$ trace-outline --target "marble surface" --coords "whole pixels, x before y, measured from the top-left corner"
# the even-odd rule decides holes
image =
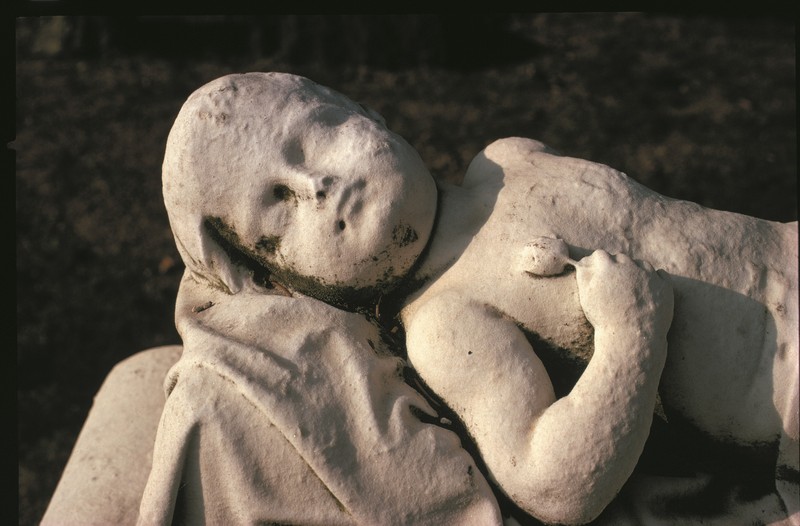
[[[253,73],[223,77],[202,87],[186,101],[170,134],[164,164],[164,197],[179,250],[187,266],[175,316],[185,349],[167,376],[167,400],[160,424],[148,486],[130,488],[141,500],[141,524],[169,523],[173,515],[216,522],[266,520],[372,524],[487,524],[536,518],[555,523],[627,520],[699,522],[709,517],[689,505],[658,508],[667,494],[688,497],[705,489],[701,466],[692,478],[635,472],[657,417],[668,423],[671,437],[686,435],[736,451],[768,452],[762,464],[770,474],[766,491],[730,485],[724,510],[711,513],[724,523],[732,514],[763,522],[797,523],[798,372],[797,223],[775,223],[662,197],[608,166],[563,156],[534,139],[508,138],[491,144],[473,160],[461,185],[436,184],[408,143],[388,130],[380,116],[331,90],[294,75]],[[529,266],[532,242],[553,239],[537,256],[552,256],[544,270]],[[46,520],[68,513],[64,478]],[[289,487],[309,497],[287,507],[273,505]],[[402,354],[421,381],[419,393],[404,382]]]

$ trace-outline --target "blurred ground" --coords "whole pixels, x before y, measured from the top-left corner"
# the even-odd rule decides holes
[[[664,194],[710,206],[780,221],[797,220],[795,29],[793,18],[604,14],[543,14],[535,15],[463,17],[411,16],[404,17],[350,16],[246,18],[242,17],[162,18],[18,18],[16,25],[16,203],[19,525],[38,524],[99,384],[114,363],[143,348],[179,342],[171,316],[181,268],[160,196],[160,162],[171,123],[188,93],[213,78],[231,72],[280,70],[301,74],[334,88],[384,114],[389,126],[413,144],[436,176],[456,180],[472,157],[493,139],[516,135],[540,139],[567,154],[607,163]]]

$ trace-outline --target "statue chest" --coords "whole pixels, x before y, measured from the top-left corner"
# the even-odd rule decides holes
[[[593,329],[586,319],[580,306],[574,270],[569,269],[560,275],[549,277],[538,277],[521,270],[518,263],[519,250],[518,243],[500,243],[496,240],[484,247],[479,246],[488,240],[478,235],[455,263],[429,285],[423,293],[412,301],[407,310],[412,313],[416,304],[420,305],[439,294],[454,290],[466,303],[484,306],[511,320],[528,336],[537,354],[545,345],[554,355],[585,364],[591,355]]]

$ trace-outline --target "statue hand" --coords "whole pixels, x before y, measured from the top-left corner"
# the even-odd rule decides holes
[[[598,250],[576,264],[578,290],[581,305],[588,320],[596,330],[600,329],[616,331],[626,327],[639,331],[652,337],[665,337],[672,320],[674,302],[672,284],[666,272],[654,270],[648,262],[637,262],[624,254],[612,255],[602,250]]]

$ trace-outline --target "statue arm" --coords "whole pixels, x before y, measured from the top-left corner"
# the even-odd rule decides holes
[[[492,478],[520,506],[538,519],[558,523],[585,523],[595,518],[613,499],[634,468],[648,435],[661,371],[666,355],[666,333],[671,320],[672,294],[670,285],[651,269],[643,269],[626,258],[620,261],[604,253],[589,257],[578,278],[582,304],[595,328],[595,353],[586,370],[568,396],[556,401],[548,374],[517,324],[484,305],[466,303],[457,293],[436,297],[424,305],[407,327],[409,360],[426,382],[460,416],[479,449]],[[608,294],[617,295],[611,307]]]

